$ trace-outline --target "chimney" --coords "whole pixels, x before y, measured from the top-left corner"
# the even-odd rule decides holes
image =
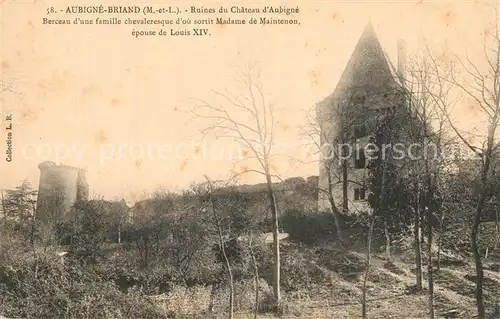
[[[400,39],[397,43],[398,52],[397,61],[397,72],[400,79],[403,84],[405,78],[406,72],[406,43],[404,40]]]

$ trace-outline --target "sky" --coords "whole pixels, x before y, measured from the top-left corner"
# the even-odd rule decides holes
[[[315,1],[283,2],[290,7],[299,7],[300,26],[253,25],[209,26],[211,35],[204,37],[133,37],[128,26],[76,25],[42,25],[48,7],[64,8],[74,4],[61,1],[7,1],[2,2],[2,119],[5,127],[5,115],[13,114],[12,148],[14,160],[0,164],[2,188],[12,187],[26,178],[36,189],[39,176],[38,163],[47,160],[86,168],[91,195],[136,201],[158,188],[177,190],[203,179],[204,174],[215,179],[228,178],[240,150],[236,144],[199,134],[205,124],[195,120],[189,112],[189,98],[212,99],[215,91],[234,90],[235,76],[249,61],[259,66],[266,97],[276,105],[276,142],[281,156],[273,164],[277,174],[283,177],[318,175],[318,165],[303,146],[306,139],[302,131],[306,117],[322,99],[331,94],[367,22],[371,20],[382,46],[395,64],[397,39],[405,39],[410,54],[425,43],[438,52],[468,52],[473,59],[482,51],[482,38],[493,18],[492,6],[480,1]],[[477,126],[477,112],[465,106],[459,106],[454,115],[463,128]],[[229,1],[180,2],[170,1],[171,6],[200,5],[217,8],[223,5],[231,5]],[[239,6],[260,7],[272,2],[242,1],[233,3]],[[160,146],[176,150],[173,155],[159,157],[154,155]],[[263,181],[261,175],[250,175],[240,182],[255,183]],[[159,1],[139,1],[132,4],[159,6]],[[103,0],[103,5],[120,5],[120,3]]]

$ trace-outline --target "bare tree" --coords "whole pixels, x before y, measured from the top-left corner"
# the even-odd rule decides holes
[[[274,261],[273,274],[273,288],[276,310],[280,305],[281,300],[280,285],[280,256],[278,212],[273,184],[274,175],[271,163],[274,134],[275,128],[274,105],[267,100],[263,87],[260,74],[255,68],[249,67],[239,76],[239,82],[242,86],[242,94],[233,94],[227,89],[223,92],[213,91],[214,96],[220,99],[220,102],[212,103],[199,99],[193,99],[198,103],[192,110],[195,118],[207,120],[213,122],[204,129],[203,133],[214,132],[218,138],[227,138],[238,142],[248,149],[249,154],[243,160],[254,159],[257,163],[258,169],[246,169],[237,175],[251,172],[263,175],[266,181],[268,198],[272,216],[273,248]]]
[[[371,250],[373,230],[375,221],[375,216],[371,216],[371,220],[369,223],[369,231],[367,241],[367,259],[364,277],[363,281],[362,294],[362,317],[363,319],[367,319],[368,318],[367,313],[367,283],[371,266]]]
[[[249,234],[248,247],[250,255],[252,261],[252,265],[254,270],[254,292],[255,296],[254,309],[254,319],[257,319],[259,308],[259,271],[257,262],[254,251],[254,240],[255,242],[253,231],[251,230],[250,229]]]
[[[232,319],[234,316],[234,283],[232,267],[227,254],[226,249],[226,243],[222,223],[221,219],[217,211],[216,201],[214,197],[214,186],[212,182],[206,175],[205,178],[207,180],[209,201],[210,203],[210,208],[212,212],[213,220],[216,229],[220,247],[225,264],[228,275],[230,291],[229,300],[229,317]]]
[[[491,236],[491,241],[493,241],[493,249],[496,253],[497,251],[498,245],[500,241],[500,218],[499,214],[498,201],[497,197],[494,194],[491,200],[492,205],[494,206],[495,214],[495,230],[493,234]]]
[[[311,140],[316,150],[320,157],[320,165],[322,165],[328,180],[326,189],[322,187],[318,187],[318,191],[326,196],[330,205],[330,208],[333,215],[336,229],[337,239],[340,244],[342,244],[344,240],[342,234],[342,229],[340,223],[340,212],[336,203],[334,195],[334,186],[339,183],[344,183],[342,178],[334,168],[339,160],[337,150],[333,147],[325,151],[321,141],[329,141],[328,130],[323,126],[324,120],[318,119],[317,113],[312,116],[308,115],[308,122],[304,129],[305,133]],[[335,145],[331,140],[330,144],[331,146]]]
[[[471,230],[471,249],[474,256],[476,272],[476,302],[479,319],[486,319],[483,291],[483,285],[484,277],[482,259],[479,249],[478,238],[480,226],[487,201],[494,195],[491,186],[491,180],[494,176],[493,163],[499,158],[495,155],[498,148],[498,132],[500,117],[500,39],[497,20],[495,18],[495,25],[492,31],[486,34],[483,50],[484,55],[480,61],[484,63],[474,61],[466,54],[464,59],[455,55],[455,60],[460,68],[461,76],[458,76],[457,72],[453,73],[450,82],[464,94],[471,102],[478,113],[477,115],[485,118],[485,131],[479,135],[481,140],[475,143],[467,138],[463,132],[456,126],[446,105],[442,105],[443,110],[450,125],[455,133],[468,149],[481,159],[481,164],[479,181],[480,187],[477,193],[477,199],[474,218]]]
[[[419,142],[423,150],[419,159],[414,162],[414,168],[417,190],[417,204],[415,208],[415,239],[417,271],[417,289],[421,289],[422,266],[420,256],[420,239],[421,227],[420,223],[421,219],[426,219],[427,247],[427,268],[428,278],[429,312],[430,318],[434,318],[434,286],[433,263],[433,219],[440,209],[439,205],[437,184],[441,162],[440,153],[443,141],[445,117],[440,110],[443,105],[448,106],[453,103],[449,98],[451,86],[438,78],[439,70],[435,60],[430,60],[425,55],[421,59],[415,58],[404,87],[408,89],[410,111],[416,119],[415,125],[411,131],[413,140]],[[450,70],[445,73],[441,72],[441,77],[449,76]],[[428,150],[430,146],[434,146],[434,152],[429,154]],[[435,124],[434,129],[430,124]],[[427,56],[433,56],[429,52]]]
[[[420,194],[421,186],[418,180],[415,184],[415,205],[413,209],[414,213],[414,248],[415,254],[416,276],[416,287],[417,291],[421,291],[423,288],[423,279],[422,260],[421,241],[422,233],[421,228],[421,211]]]

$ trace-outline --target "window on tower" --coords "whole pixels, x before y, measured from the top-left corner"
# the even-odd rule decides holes
[[[356,153],[355,164],[355,168],[358,169],[364,169],[366,166],[366,160],[365,153],[363,149],[359,149]]]
[[[354,191],[354,200],[365,200],[365,188],[355,188]]]

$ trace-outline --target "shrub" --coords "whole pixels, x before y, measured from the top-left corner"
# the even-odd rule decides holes
[[[308,214],[294,210],[289,210],[284,213],[281,219],[281,223],[280,224],[283,230],[290,235],[290,239],[299,241],[308,244],[314,244],[323,241],[335,241],[336,232],[334,216],[331,214],[326,213],[320,214]]]
[[[62,263],[55,254],[45,254],[35,258],[20,257],[9,262],[0,262],[0,295],[4,296],[0,301],[1,307],[5,316],[23,318],[166,318],[159,309],[140,291],[131,291],[125,294],[121,292],[113,282],[105,281],[91,268],[81,268],[79,264],[71,263]]]

